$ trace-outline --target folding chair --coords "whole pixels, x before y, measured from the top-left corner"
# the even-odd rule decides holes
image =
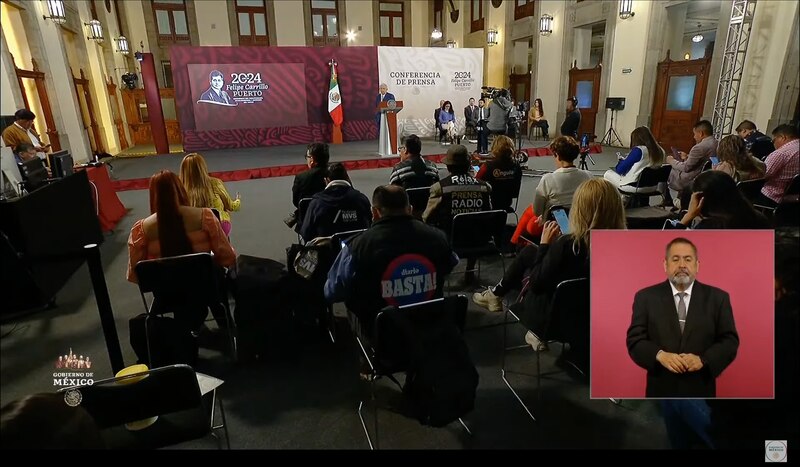
[[[463,332],[468,304],[468,300],[465,294],[398,307],[388,307],[379,312],[375,319],[372,331],[365,336],[354,331],[356,341],[370,369],[369,377],[370,397],[373,407],[374,444],[363,414],[365,400],[360,400],[357,412],[370,449],[379,449],[378,405],[375,392],[377,381],[384,377],[389,378],[402,392],[402,386],[393,375],[408,370],[411,364],[409,350],[413,344],[412,339],[416,339],[427,330],[440,326],[456,326],[460,332]],[[462,419],[457,418],[469,435],[473,434]]]
[[[758,178],[745,181],[739,181],[736,185],[740,192],[753,204],[758,198],[764,185],[766,180],[763,178]]]
[[[96,381],[86,386],[77,386],[61,389],[67,403],[77,403],[93,417],[107,446],[112,449],[157,448],[171,446],[185,441],[203,438],[210,433],[217,441],[218,448],[222,448],[218,431],[222,429],[228,450],[230,445],[223,402],[217,395],[216,390],[224,381],[209,376],[197,373],[189,365],[172,365],[125,376]],[[126,430],[123,425],[152,418],[159,417],[152,425],[137,431]],[[222,424],[216,424],[216,408],[218,404]]]
[[[326,278],[332,264],[333,260],[337,257],[343,246],[354,238],[368,229],[361,229],[334,234],[331,238],[332,260],[330,265],[327,265],[327,268],[323,268],[324,276]],[[336,318],[333,313],[333,304],[325,303],[325,311],[322,317],[321,324],[326,331],[332,344],[336,343],[337,334],[336,322]],[[322,284],[324,287],[324,280]]]
[[[225,286],[223,270],[213,262],[212,255],[207,252],[140,261],[135,267],[141,296],[147,315],[145,319],[145,335],[147,336],[148,362],[152,367],[152,356],[148,331],[148,320],[153,316],[173,312],[176,320],[189,331],[196,331],[204,322],[209,310],[214,308],[224,313],[224,323],[226,324],[231,357],[235,362],[237,358],[237,348],[234,323],[229,305],[228,292]],[[153,293],[153,301],[148,305],[145,293]]]
[[[313,198],[303,198],[298,202],[297,213],[297,222],[295,226],[295,231],[296,229],[299,244],[304,244],[305,242],[300,234],[300,230],[302,226],[303,222],[304,216],[308,209]]]
[[[795,175],[784,193],[777,207],[772,210],[772,219],[774,227],[795,226],[800,225],[800,175]],[[763,210],[770,208],[761,206],[755,206]]]
[[[659,188],[661,183],[667,183],[672,167],[673,166],[667,164],[658,168],[648,167],[643,169],[636,182],[620,186],[619,190],[623,195],[630,196],[630,201],[626,204],[626,208],[632,208],[650,205],[650,198],[654,196],[661,196],[663,205],[665,201],[664,193]]]
[[[475,258],[477,268],[467,269],[462,272],[477,272],[480,277],[480,258],[496,255],[500,257],[503,270],[505,272],[504,258],[498,246],[504,229],[507,215],[505,210],[486,211],[458,214],[453,218],[449,241],[452,249],[461,258]],[[452,271],[447,278],[449,289],[449,278],[453,275]]]
[[[587,374],[588,366],[590,305],[589,300],[589,280],[584,278],[563,281],[558,284],[549,304],[547,313],[548,321],[540,338],[544,342],[559,341],[570,346],[570,354],[577,356],[567,362],[583,375]],[[507,378],[508,373],[535,377],[537,384],[537,395],[541,401],[541,380],[543,376],[541,369],[541,353],[544,349],[536,349],[536,375],[506,369],[507,352],[530,347],[528,344],[508,347],[508,324],[519,323],[528,328],[520,317],[509,307],[505,307],[503,339],[503,351],[501,367],[501,376],[504,382],[532,420],[537,421],[532,412],[511,384]],[[527,283],[518,297],[518,303],[521,303],[528,291]],[[565,357],[565,345],[562,345],[561,358]],[[510,322],[509,315],[513,318]]]
[[[408,196],[414,217],[421,219],[422,214],[426,208],[430,194],[430,187],[420,187],[416,188],[408,188],[405,190]]]

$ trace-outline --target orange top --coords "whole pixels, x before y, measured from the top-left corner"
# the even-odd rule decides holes
[[[224,267],[230,267],[235,263],[236,255],[221,227],[219,222],[210,209],[204,207],[201,222],[201,229],[186,233],[195,253],[204,252],[213,252],[215,262]],[[136,222],[132,228],[128,241],[129,259],[127,273],[127,281],[139,283],[134,270],[138,261],[161,258],[160,243],[156,240],[148,239],[143,228],[143,219]]]

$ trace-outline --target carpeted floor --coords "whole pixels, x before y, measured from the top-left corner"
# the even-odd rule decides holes
[[[590,448],[611,449],[660,449],[669,446],[656,404],[646,401],[625,401],[619,406],[608,400],[590,400],[587,382],[556,365],[557,348],[542,354],[542,370],[557,373],[543,382],[539,393],[532,378],[516,377],[512,380],[532,407],[539,422],[531,422],[500,377],[502,350],[502,315],[490,313],[470,303],[465,336],[481,378],[474,410],[465,420],[475,435],[469,438],[457,423],[440,429],[423,427],[416,421],[388,411],[380,411],[381,447],[401,449],[560,449]],[[217,354],[204,351],[197,369],[226,380],[219,392],[225,402],[232,447],[236,449],[367,449],[356,409],[366,390],[358,377],[358,355],[353,341],[344,331],[336,345],[330,344],[315,330],[299,326],[264,331],[273,351],[260,362],[233,366]],[[52,373],[57,356],[70,352],[91,356],[96,380],[112,376],[88,274],[84,265],[57,296],[57,307],[0,325],[0,402],[4,404],[28,394],[54,391]],[[242,193],[242,210],[233,215],[232,242],[238,253],[285,261],[285,250],[297,237],[281,221],[290,211],[291,176],[225,183],[231,194]],[[105,274],[126,364],[134,363],[135,356],[128,342],[128,320],[144,311],[137,287],[125,280],[128,232],[134,222],[148,214],[148,191],[136,190],[118,194],[130,211],[101,246]],[[114,177],[121,179],[145,177],[165,167],[176,171],[181,155],[114,160]],[[205,153],[211,172],[264,166],[264,154]],[[390,168],[352,171],[353,184],[369,196],[375,186],[386,183]],[[515,352],[508,363],[523,371],[534,372],[536,357],[530,348]],[[503,275],[499,259],[484,265],[480,284],[493,284]],[[539,179],[526,177],[523,181],[519,213],[527,206]],[[595,156],[594,172],[599,175],[615,162],[614,149]],[[390,403],[398,396],[390,382],[380,382],[379,400]],[[553,169],[552,158],[539,156],[528,164],[534,169]],[[183,444],[181,448],[214,448],[216,444],[211,438]],[[480,288],[463,288],[455,277],[449,293],[470,293]],[[522,344],[523,329],[511,325],[510,335]],[[299,160],[303,154],[296,149],[284,158]]]

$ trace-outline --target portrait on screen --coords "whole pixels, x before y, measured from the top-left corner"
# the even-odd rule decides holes
[[[228,94],[223,88],[224,86],[224,78],[223,73],[217,70],[213,70],[209,75],[210,87],[204,92],[202,94],[197,102],[211,104],[229,106],[236,106],[238,105]]]

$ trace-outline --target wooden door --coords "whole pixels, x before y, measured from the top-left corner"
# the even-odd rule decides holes
[[[73,82],[80,107],[82,116],[83,124],[88,136],[92,153],[105,152],[104,147],[94,111],[89,85],[89,81],[85,76],[84,71],[80,68],[80,78],[73,77]]]
[[[599,106],[599,96],[600,82],[602,71],[602,65],[600,62],[596,67],[589,69],[579,69],[574,61],[572,67],[569,71],[569,97],[574,96],[578,98],[578,107],[581,113],[581,121],[578,133],[579,137],[584,133],[588,133],[591,141],[598,138],[595,131],[596,117]],[[558,103],[564,108],[566,102]]]
[[[117,91],[117,87],[112,77],[108,77],[109,81],[107,84],[107,90],[108,92],[112,110],[112,118],[117,131],[120,144],[120,150],[124,150],[130,146],[127,140],[124,127],[124,123],[121,117],[121,108]]]
[[[17,80],[23,99],[26,108],[32,111],[35,115],[43,117],[45,126],[44,132],[38,131],[39,135],[43,137],[47,134],[47,140],[42,144],[51,143],[51,151],[60,151],[61,149],[59,136],[56,127],[50,103],[45,84],[45,74],[38,69],[38,65],[35,59],[31,59],[33,70],[25,70],[17,68],[15,63],[14,64]],[[41,125],[42,120],[37,119],[33,122],[35,126]],[[12,64],[14,61],[12,55]],[[39,126],[39,130],[43,127]],[[33,98],[35,94],[36,99]]]
[[[511,74],[509,79],[511,96],[512,95],[518,105],[523,102],[530,101],[530,87],[531,75],[527,73],[523,74]],[[527,118],[523,118],[520,122],[520,130],[523,134],[527,134]]]
[[[143,89],[123,89],[122,94],[123,105],[134,146],[153,144],[152,134],[149,119],[149,115]],[[173,88],[163,88],[158,90],[162,101],[162,108],[169,144],[182,144],[182,136],[180,125],[177,119],[177,108],[175,102]]]
[[[680,150],[686,152],[695,144],[692,134],[692,129],[694,125],[702,116],[707,86],[711,57],[694,60],[671,61],[668,50],[666,59],[658,64],[658,69],[653,108],[653,118],[652,131],[656,139],[669,155],[671,147],[675,147]]]

